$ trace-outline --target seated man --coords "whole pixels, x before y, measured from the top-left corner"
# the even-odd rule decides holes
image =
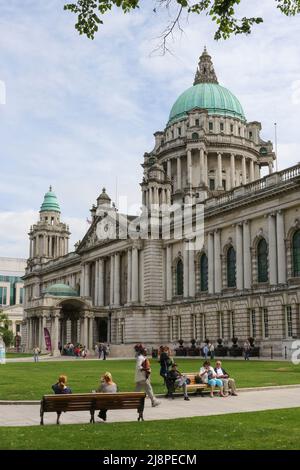
[[[216,363],[216,367],[214,368],[217,378],[222,380],[223,384],[224,394],[226,395],[230,394],[233,396],[237,396],[235,380],[233,378],[229,377],[229,374],[222,368],[222,364],[220,360],[219,359]]]
[[[190,400],[188,396],[187,389],[187,378],[182,374],[178,371],[176,363],[173,363],[171,368],[172,369],[167,372],[166,383],[168,389],[168,393],[167,396],[171,398],[173,398],[173,393],[176,387],[177,388],[182,388],[184,392],[184,400],[188,401]]]

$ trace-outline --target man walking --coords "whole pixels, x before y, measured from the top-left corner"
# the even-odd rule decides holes
[[[161,402],[157,400],[157,399],[154,395],[150,380],[151,370],[149,359],[147,357],[147,350],[143,348],[137,354],[136,363],[135,382],[136,386],[135,388],[136,392],[140,392],[140,391],[144,390],[147,395],[150,399],[153,407],[159,406]]]

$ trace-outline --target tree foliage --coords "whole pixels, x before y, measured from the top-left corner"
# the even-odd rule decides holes
[[[264,22],[262,17],[252,16],[239,18],[236,12],[236,8],[245,0],[158,0],[77,0],[64,6],[64,10],[69,10],[77,15],[77,20],[75,27],[79,33],[87,36],[88,38],[93,39],[101,24],[103,24],[103,16],[111,11],[115,7],[120,8],[125,14],[143,6],[147,3],[152,2],[153,6],[153,12],[157,14],[163,8],[173,11],[174,15],[171,21],[162,34],[162,46],[166,46],[166,39],[172,34],[175,27],[181,29],[180,20],[184,14],[204,14],[210,17],[211,21],[215,23],[216,29],[214,37],[216,40],[221,39],[228,39],[231,35],[244,34],[250,34],[254,24],[258,24]],[[272,0],[277,8],[286,16],[294,16],[300,13],[300,0]]]
[[[0,339],[1,337],[3,341],[6,347],[13,343],[13,333],[10,329],[9,331],[9,326],[11,325],[11,321],[9,320],[7,315],[0,311]]]

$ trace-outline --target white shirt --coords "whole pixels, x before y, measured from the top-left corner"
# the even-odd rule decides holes
[[[222,368],[218,368],[216,371],[217,378],[218,377],[219,377],[223,375],[223,373]]]
[[[203,383],[208,383],[208,374],[205,367],[201,367],[200,371],[200,375],[204,372],[206,371],[206,373],[201,376]],[[210,365],[209,370],[213,375],[214,378],[216,375],[214,369]]]
[[[145,356],[144,356],[141,354],[139,354],[136,360],[136,365],[135,378],[135,382],[138,382],[145,381],[146,377],[145,375],[145,371],[142,370],[142,365],[145,360]]]

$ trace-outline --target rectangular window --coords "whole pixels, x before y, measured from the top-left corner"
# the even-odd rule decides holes
[[[213,131],[213,122],[209,122],[209,131]]]
[[[224,131],[224,123],[221,122],[220,125],[220,130],[221,132]]]
[[[223,312],[219,312],[219,337],[223,339],[224,339],[225,335],[224,322],[224,314]]]
[[[178,130],[178,135],[181,136],[181,127],[179,127]]]
[[[238,135],[241,135],[241,129],[242,128],[238,127]]]
[[[206,315],[204,314],[202,314],[202,341],[205,341],[207,337],[206,319]]]
[[[181,319],[181,317],[179,316],[177,316],[177,338],[179,341],[182,337]]]
[[[255,309],[252,309],[250,312],[250,336],[254,338],[256,338],[257,330],[256,317],[256,313]]]
[[[288,338],[292,338],[293,337],[293,333],[292,316],[292,307],[290,306],[286,306],[285,310],[286,328],[286,335]]]
[[[195,122],[195,126],[199,126],[200,124],[199,119],[196,119]]]
[[[269,323],[268,310],[269,309],[265,308],[263,310],[263,337],[265,338],[269,338]]]
[[[171,138],[174,139],[174,131],[172,129],[171,134]]]
[[[20,292],[19,303],[22,304],[23,304],[24,300],[24,288],[20,288]]]
[[[21,331],[21,324],[18,324],[17,322],[16,327],[16,333],[20,333]]]
[[[222,186],[225,191],[226,189],[226,180],[222,180]]]
[[[209,188],[211,191],[215,190],[215,180],[213,179],[209,179]]]
[[[0,287],[0,305],[6,305],[7,301],[7,288],[5,287]]]
[[[235,323],[234,312],[232,311],[229,312],[230,322],[230,330],[231,338],[234,338],[235,336]]]
[[[232,123],[230,126],[230,130],[232,134],[234,131],[234,127]]]
[[[249,135],[249,139],[252,139],[253,135],[253,134],[250,130]]]
[[[197,325],[197,319],[196,315],[192,315],[192,339],[196,339],[198,338]]]

